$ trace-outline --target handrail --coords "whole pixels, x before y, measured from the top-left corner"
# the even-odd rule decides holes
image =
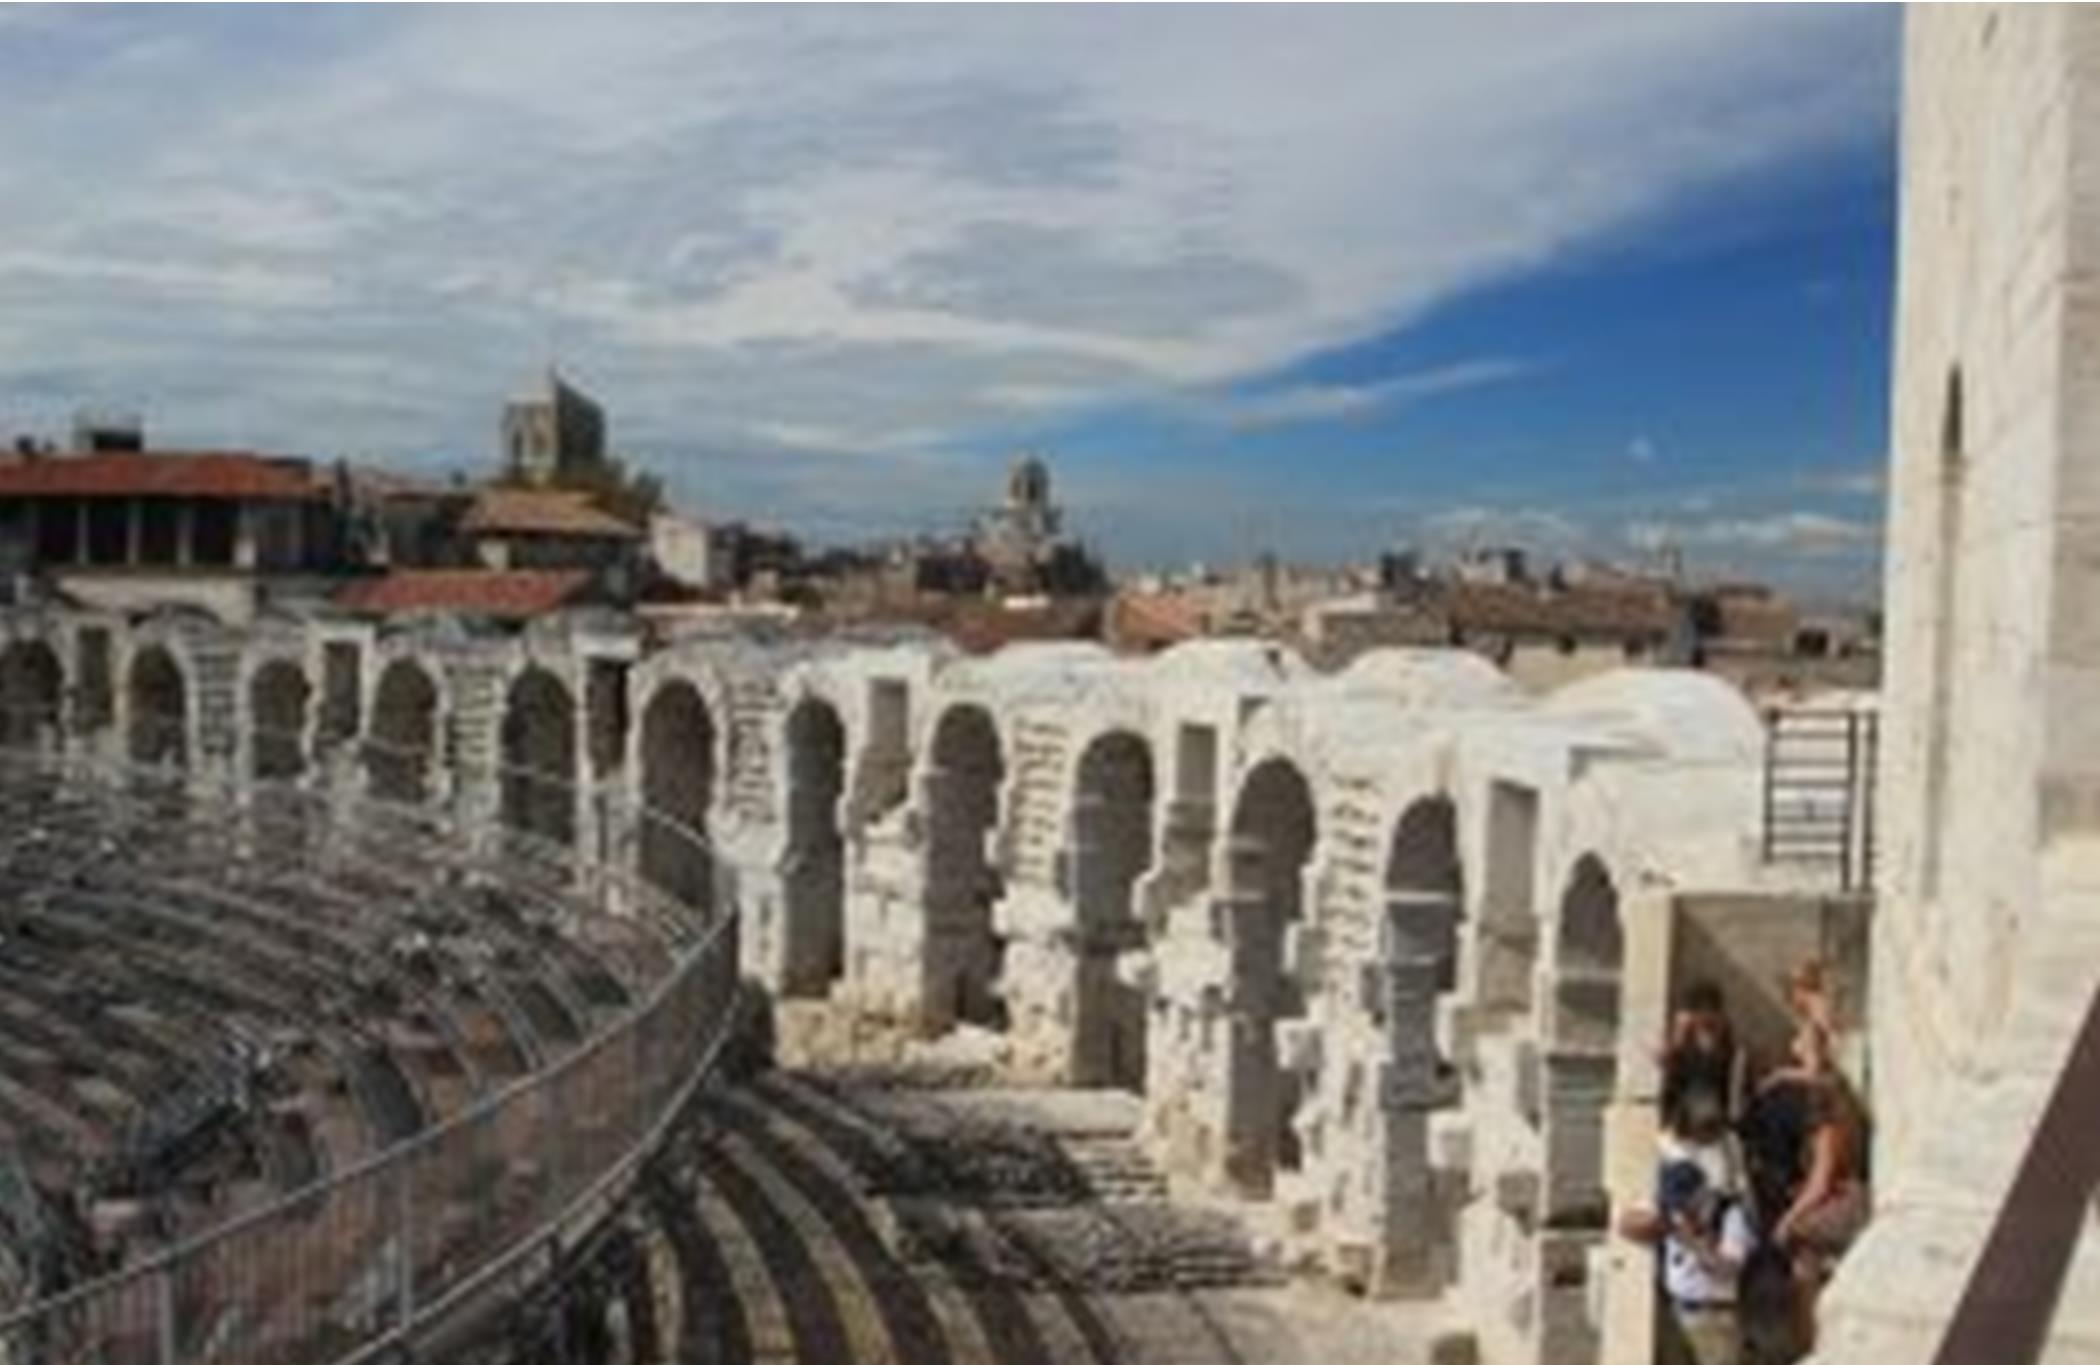
[[[2096,989],[2070,1053],[1933,1360],[1933,1365],[2033,1365],[2041,1359],[2065,1281],[2100,1184],[2100,1141],[2095,1138],[2096,1120],[2100,1120],[2100,987]]]
[[[616,1019],[544,1068],[483,1096],[443,1122],[102,1278],[0,1315],[0,1359],[17,1365],[34,1360],[351,1362],[400,1344],[578,1225],[576,1221],[628,1181],[711,1069],[729,1033],[735,989],[735,918],[728,896],[716,895],[723,910],[677,948],[672,967]],[[327,808],[337,792],[17,748],[0,749],[0,764],[19,768],[26,755],[39,771],[121,787],[127,779],[223,784],[223,791],[188,789],[211,809],[263,819],[272,796]],[[550,844],[542,852],[648,897],[666,892],[616,866],[594,863],[577,850]],[[411,816],[435,832],[461,833],[445,813],[426,805],[391,806],[360,794],[355,802]],[[632,812],[672,829],[703,850],[703,837],[658,812]]]

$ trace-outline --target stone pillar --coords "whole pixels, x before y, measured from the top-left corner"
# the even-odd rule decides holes
[[[1390,1293],[1421,1293],[1434,1288],[1433,1237],[1437,1217],[1429,1141],[1430,1118],[1440,1099],[1435,1026],[1439,956],[1416,945],[1399,945],[1404,954],[1384,967],[1384,1034],[1387,1056],[1379,1089],[1383,1137],[1379,1164],[1382,1177],[1380,1287]]]
[[[1267,1198],[1274,1186],[1284,1082],[1278,1065],[1275,1032],[1282,960],[1281,931],[1267,893],[1258,889],[1237,891],[1216,902],[1232,964],[1227,991],[1227,1043],[1218,1070],[1224,1112],[1223,1179],[1233,1191],[1250,1198]],[[1237,865],[1257,861],[1265,851],[1259,840],[1237,839],[1229,853]]]
[[[1614,1095],[1617,1061],[1610,1051],[1562,1049],[1549,1052],[1543,1060],[1545,1162],[1542,1222],[1549,1227],[1602,1229],[1609,1220],[1609,1196],[1605,1186],[1605,1113]]]
[[[450,773],[449,790],[453,815],[462,834],[483,851],[493,842],[502,816],[501,749],[502,696],[500,671],[481,661],[447,661],[444,669],[451,701],[439,767]]]
[[[1159,863],[1141,878],[1135,895],[1139,914],[1156,929],[1174,906],[1199,894],[1208,883],[1216,823],[1215,804],[1209,799],[1179,797],[1163,802]]]
[[[239,684],[240,656],[237,642],[206,637],[193,643],[189,653],[194,676],[190,681],[192,716],[188,748],[198,757],[195,766],[198,776],[206,776],[205,769],[214,769],[213,778],[229,780],[238,778],[238,759],[243,747],[240,726]]]
[[[254,504],[244,500],[234,503],[235,525],[234,566],[241,569],[254,569],[257,563],[257,510]]]

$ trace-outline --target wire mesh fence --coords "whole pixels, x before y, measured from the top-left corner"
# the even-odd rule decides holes
[[[0,747],[0,790],[20,791],[33,806],[51,792],[90,791],[131,811],[131,824],[158,841],[160,867],[204,874],[242,862],[294,864],[381,896],[410,894],[432,877],[473,878],[515,894],[569,934],[583,935],[609,899],[629,921],[654,927],[669,945],[662,968],[628,995],[625,1009],[570,1048],[403,1141],[115,1272],[0,1316],[0,1365],[184,1365],[296,1365],[364,1359],[411,1338],[532,1257],[585,1233],[617,1200],[717,1056],[733,1019],[737,965],[733,892],[699,834],[655,811],[619,808],[615,793],[579,790],[551,772],[495,766],[484,776],[501,791],[528,791],[526,829],[504,822],[508,799],[483,812],[436,799],[436,756],[367,745],[347,780],[280,733],[247,736],[248,774],[237,761],[198,765],[191,745],[148,733],[154,722],[134,716],[126,754],[152,754],[153,762],[84,755],[55,743],[56,726],[15,716]],[[573,815],[589,812],[597,840],[548,838],[554,804]],[[59,855],[29,848],[49,865],[16,859],[42,877],[67,875]],[[81,857],[124,857],[125,848],[83,842]],[[90,830],[103,807],[90,800],[70,816]]]

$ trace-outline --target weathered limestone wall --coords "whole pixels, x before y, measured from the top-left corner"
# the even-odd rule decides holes
[[[1180,1188],[1236,1199],[1280,1260],[1324,1267],[1373,1291],[1439,1299],[1493,1362],[1570,1365],[1611,1358],[1612,1302],[1646,1265],[1605,1242],[1612,1200],[1647,1193],[1648,1138],[1621,1118],[1651,1098],[1671,897],[1689,889],[1751,887],[1762,729],[1741,695],[1698,674],[1619,671],[1535,699],[1477,657],[1455,650],[1385,650],[1323,677],[1286,650],[1253,641],[1205,642],[1138,663],[1086,646],[1020,647],[980,660],[923,644],[876,647],[705,637],[649,642],[625,622],[582,615],[496,638],[435,624],[391,631],[345,621],[283,622],[242,634],[176,618],[129,624],[51,615],[7,628],[58,640],[71,677],[85,630],[110,630],[117,703],[99,728],[127,737],[163,716],[191,765],[259,761],[247,734],[264,714],[296,722],[300,763],[359,763],[372,783],[450,805],[497,839],[507,826],[582,842],[739,905],[743,971],[779,999],[783,1036],[808,1056],[895,1060],[943,1039],[1011,1083],[1116,1085],[1143,1092],[1146,1139]],[[174,693],[140,685],[135,661],[158,648],[172,660]],[[704,835],[705,844],[642,814],[646,807]]]
[[[2081,8],[1913,9],[1907,33],[1881,805],[1888,839],[1874,947],[1873,1098],[1878,1123],[1876,1221],[1827,1296],[1824,1359],[1850,1364],[1927,1360],[1971,1270],[2100,973],[2100,730],[2091,701],[2100,673],[2100,461],[2100,295],[2100,16]],[[2049,1361],[2100,1360],[2100,1238],[2089,1234],[2057,1317]]]

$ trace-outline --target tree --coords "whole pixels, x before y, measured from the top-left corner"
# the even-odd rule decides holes
[[[646,527],[650,518],[664,506],[663,488],[660,478],[651,472],[631,472],[623,458],[608,457],[598,464],[557,473],[553,486],[588,494],[593,505],[610,514],[639,527]]]

